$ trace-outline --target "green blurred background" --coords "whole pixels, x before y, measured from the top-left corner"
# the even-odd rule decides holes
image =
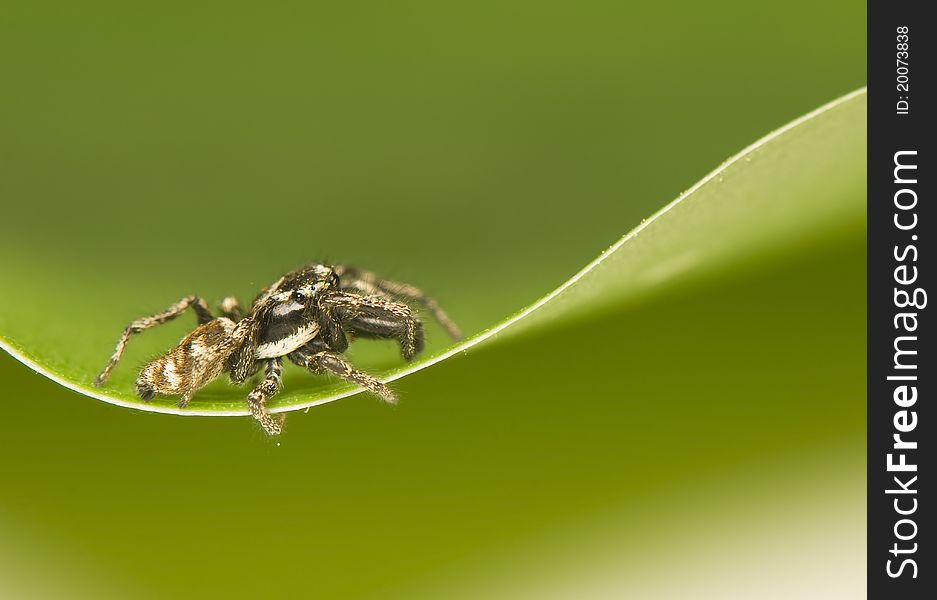
[[[0,291],[49,312],[51,322],[81,322],[84,307],[114,303],[108,325],[75,345],[101,350],[74,360],[102,363],[126,320],[159,309],[186,293],[248,296],[283,272],[311,259],[348,260],[433,290],[470,334],[542,296],[723,160],[770,130],[865,83],[864,3],[614,2],[351,3],[242,10],[164,6],[148,14],[99,5],[69,11],[10,5],[0,10],[0,203]],[[789,595],[839,597],[864,586],[864,229],[857,224],[754,268],[738,269],[602,315],[497,344],[407,377],[396,385],[404,402],[392,410],[363,395],[292,416],[278,446],[245,419],[167,417],[113,407],[67,391],[2,354],[4,433],[0,442],[0,595],[12,597],[494,597],[706,597]],[[181,336],[188,321],[151,336],[154,346]],[[147,355],[141,349],[122,367],[125,381]]]

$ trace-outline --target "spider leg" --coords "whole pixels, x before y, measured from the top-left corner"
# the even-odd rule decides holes
[[[266,361],[266,374],[264,380],[249,393],[247,399],[251,413],[269,435],[277,435],[281,433],[284,416],[272,417],[265,409],[264,404],[280,390],[282,359],[278,357]]]
[[[339,353],[346,351],[348,347],[348,339],[344,330],[341,324],[331,313],[331,311],[323,311],[320,315],[319,322],[320,330],[319,337],[330,350]]]
[[[236,322],[241,320],[244,315],[238,300],[233,296],[227,296],[219,304],[219,310],[222,314],[224,316]]]
[[[379,295],[364,296],[342,292],[335,292],[325,296],[322,301],[349,332],[366,337],[391,338],[399,340],[402,355],[408,362],[424,348],[424,337],[422,325],[408,306]]]
[[[131,335],[147,330],[172,320],[191,307],[196,313],[199,325],[205,324],[214,318],[204,300],[196,296],[187,296],[171,306],[164,311],[150,316],[140,318],[130,323],[123,331],[118,341],[113,354],[103,371],[97,376],[93,382],[95,386],[101,386],[107,379],[121,357]]]
[[[329,372],[347,381],[357,384],[392,404],[396,404],[397,400],[396,394],[389,387],[372,376],[357,370],[341,355],[327,350],[319,351],[312,351],[305,348],[293,352],[289,356],[290,360],[299,365],[316,372]]]
[[[384,295],[403,299],[420,305],[430,312],[433,316],[453,339],[458,340],[462,338],[462,333],[458,327],[433,298],[427,295],[417,287],[406,283],[380,278],[373,273],[345,265],[335,266],[335,271],[341,282],[342,290],[356,290],[365,294]]]

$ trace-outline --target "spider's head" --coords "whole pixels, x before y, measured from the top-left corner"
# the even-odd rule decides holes
[[[330,291],[338,289],[339,281],[337,276],[332,268],[324,265],[314,264],[299,269],[286,275],[268,291],[268,299],[273,303],[271,314],[276,317],[282,317],[294,315],[300,315],[312,309],[322,295]]]

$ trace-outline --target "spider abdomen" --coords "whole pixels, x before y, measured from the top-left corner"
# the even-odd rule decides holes
[[[184,338],[179,345],[149,363],[141,370],[136,383],[137,393],[146,400],[157,394],[191,396],[195,391],[220,375],[224,370],[225,362],[235,348],[232,335],[237,325],[232,320],[223,317],[214,319],[199,326]]]

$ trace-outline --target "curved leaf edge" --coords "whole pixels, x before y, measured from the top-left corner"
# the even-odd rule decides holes
[[[692,186],[626,234],[565,282],[548,294],[500,322],[462,342],[426,359],[390,373],[381,379],[387,384],[437,364],[457,354],[465,352],[491,339],[530,315],[562,294],[652,224],[665,217],[668,212],[691,196],[698,190],[716,178],[728,168],[777,138],[835,108],[867,93],[867,87],[862,87],[815,109],[764,136],[728,159]],[[150,404],[129,401],[109,395],[104,391],[77,383],[45,367],[29,356],[26,350],[16,347],[0,336],[0,348],[31,369],[66,388],[84,395],[113,405],[151,412],[184,416],[247,416],[251,414],[246,407],[242,409],[209,409],[192,406],[182,409],[172,406]],[[268,408],[271,413],[279,413],[303,410],[349,397],[365,390],[359,387],[349,387],[344,390],[293,404],[272,405]]]

